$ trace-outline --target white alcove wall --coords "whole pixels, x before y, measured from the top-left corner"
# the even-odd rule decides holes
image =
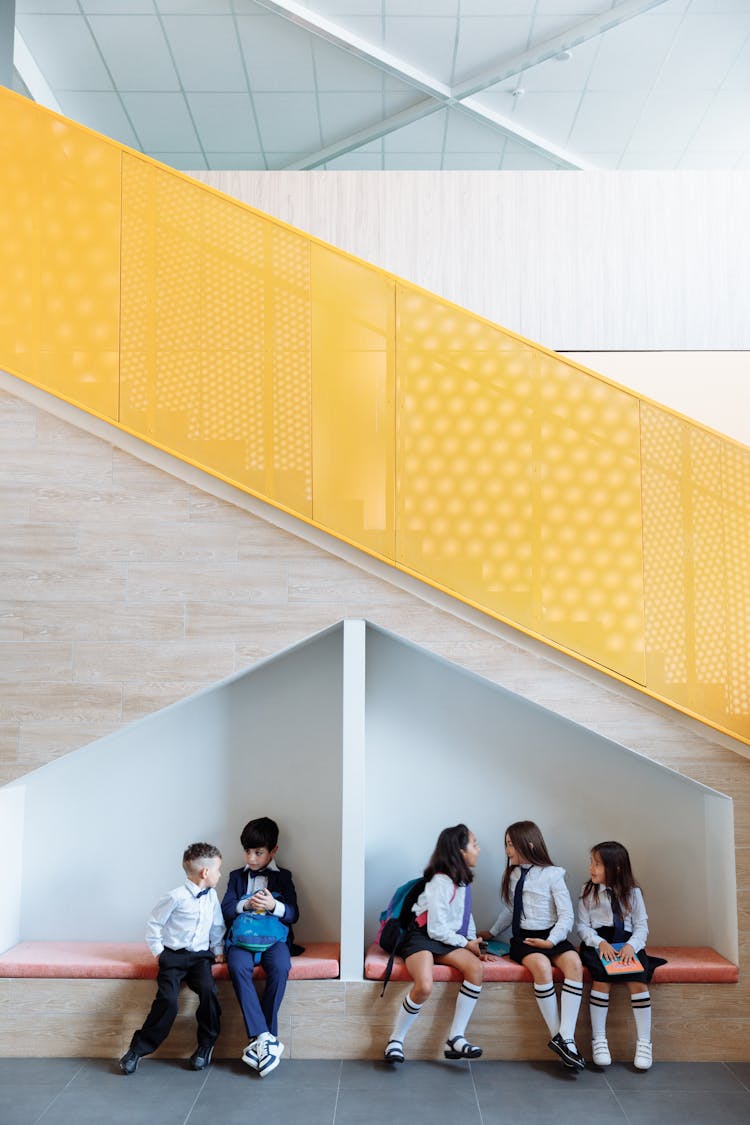
[[[204,839],[221,847],[224,858],[221,894],[229,870],[245,862],[238,836],[249,818],[269,814],[281,825],[279,863],[292,869],[299,891],[301,915],[295,934],[302,940],[338,940],[340,912],[342,681],[342,630],[340,626],[46,766],[5,787],[1,794],[4,823],[11,829],[11,855],[20,857],[18,887],[2,928],[3,949],[19,940],[142,940],[146,917],[161,894],[182,881],[181,855],[189,842]],[[326,875],[319,874],[321,856],[325,856]]]
[[[736,963],[738,951],[732,804],[731,799],[646,759],[504,689],[368,625],[366,676],[366,826],[365,914],[366,942],[376,933],[378,916],[396,885],[423,870],[441,828],[464,821],[476,833],[482,848],[474,888],[474,912],[479,928],[490,926],[497,914],[499,883],[504,865],[503,834],[508,823],[528,818],[540,824],[553,860],[566,868],[573,902],[587,876],[589,847],[600,840],[618,839],[629,848],[635,872],[644,889],[653,943],[672,945],[710,945]]]

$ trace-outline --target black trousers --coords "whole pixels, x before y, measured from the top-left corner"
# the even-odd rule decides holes
[[[168,1035],[177,1014],[180,988],[183,982],[198,996],[199,1000],[196,1016],[198,1026],[197,1041],[199,1048],[211,1047],[219,1036],[221,1010],[216,986],[211,970],[214,958],[210,951],[192,952],[184,949],[178,950],[165,949],[159,957],[159,968],[157,980],[157,994],[142,1028],[134,1034],[129,1048],[139,1055],[146,1055],[156,1050]]]

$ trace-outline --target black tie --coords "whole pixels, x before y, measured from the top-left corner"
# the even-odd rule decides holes
[[[512,935],[517,941],[520,937],[521,924],[521,918],[523,911],[522,897],[523,895],[523,886],[530,868],[522,868],[520,876],[515,888],[514,895],[512,926]]]
[[[613,919],[613,943],[624,943],[625,928],[620,904],[612,890],[608,888],[608,895],[609,895]]]

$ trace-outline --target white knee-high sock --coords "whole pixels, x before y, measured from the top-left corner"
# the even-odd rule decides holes
[[[481,992],[482,986],[473,984],[464,979],[457,996],[453,1019],[447,1038],[452,1041],[455,1037],[463,1037],[468,1022],[472,1015],[477,1001]]]
[[[650,992],[647,990],[641,993],[631,995],[631,1001],[632,1009],[636,1025],[636,1033],[639,1040],[651,1041],[651,1003]]]
[[[592,988],[590,995],[590,1000],[589,1007],[592,1031],[592,1038],[606,1038],[606,1022],[608,1014],[609,998],[609,994],[600,992]]]
[[[583,986],[581,981],[570,980],[566,978],[563,982],[561,993],[560,1018],[560,1033],[564,1040],[574,1039],[575,1029],[581,1003]]]
[[[554,984],[551,982],[534,985],[535,998],[552,1038],[559,1032],[560,1023],[558,1015],[557,1002]]]
[[[411,999],[408,993],[404,999],[397,1016],[393,1031],[390,1037],[393,1040],[403,1042],[409,1030],[419,1014],[423,1006],[415,1004]]]

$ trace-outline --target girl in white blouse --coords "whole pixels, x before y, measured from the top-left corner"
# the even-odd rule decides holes
[[[510,929],[510,958],[525,967],[533,977],[535,998],[550,1033],[548,1045],[569,1069],[580,1070],[586,1065],[574,1042],[574,1032],[582,995],[582,966],[579,956],[566,937],[573,926],[573,907],[566,884],[564,869],[553,865],[540,830],[533,821],[522,821],[509,825],[505,834],[506,867],[501,884],[501,910],[488,935],[494,937]],[[559,1016],[552,971],[552,965],[558,966],[564,975]]]
[[[592,1057],[596,1066],[608,1066],[612,1062],[606,1036],[606,1023],[612,977],[606,973],[601,957],[636,969],[623,977],[629,989],[637,1036],[634,1063],[637,1070],[648,1070],[652,1064],[650,992],[647,986],[656,967],[666,961],[647,955],[645,948],[649,926],[642,893],[634,877],[627,849],[617,841],[604,841],[591,848],[589,881],[583,886],[579,901],[577,929],[581,944],[581,960],[591,974],[593,982],[590,998],[590,1011],[592,1027]]]
[[[483,954],[480,950],[471,909],[471,884],[480,849],[475,836],[463,823],[441,831],[432,856],[424,872],[425,888],[413,907],[414,919],[399,950],[413,983],[400,1008],[393,1031],[385,1049],[384,1058],[388,1063],[403,1063],[404,1057],[403,1044],[405,1037],[432,991],[434,962],[457,968],[463,978],[444,1052],[445,1057],[451,1059],[474,1059],[481,1056],[483,1049],[468,1042],[463,1034],[481,991]]]

